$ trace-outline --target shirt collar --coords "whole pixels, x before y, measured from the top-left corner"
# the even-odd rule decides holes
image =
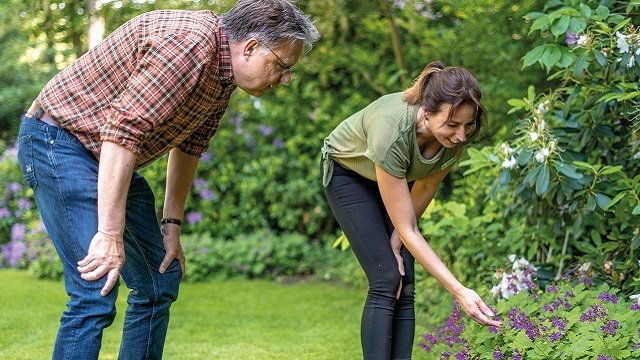
[[[228,39],[224,31],[221,27],[218,27],[219,39],[218,65],[219,71],[219,75],[222,82],[234,83],[233,72],[231,60],[231,54]]]

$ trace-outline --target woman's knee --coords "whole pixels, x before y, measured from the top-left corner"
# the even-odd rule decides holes
[[[376,293],[395,296],[398,290],[401,285],[401,281],[402,277],[397,269],[394,271],[385,271],[375,278],[369,280],[369,290]]]

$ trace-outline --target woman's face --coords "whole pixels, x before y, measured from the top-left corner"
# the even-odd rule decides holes
[[[428,128],[433,135],[444,147],[451,148],[455,147],[458,143],[465,142],[468,136],[475,128],[476,107],[470,104],[463,104],[454,109],[450,122],[449,115],[452,105],[450,104],[444,104],[441,111],[437,113],[431,113],[425,112]]]

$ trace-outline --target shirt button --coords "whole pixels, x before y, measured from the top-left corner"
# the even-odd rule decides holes
[[[54,140],[50,140],[50,144],[54,144]]]

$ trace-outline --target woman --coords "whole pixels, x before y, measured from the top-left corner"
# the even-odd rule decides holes
[[[417,222],[434,196],[439,185],[469,143],[476,138],[482,127],[487,114],[480,101],[481,95],[478,83],[470,72],[462,68],[446,67],[438,61],[427,66],[412,86],[403,92],[384,96],[342,122],[325,140],[323,150],[323,187],[329,203],[369,281],[369,288],[361,323],[361,338],[364,359],[411,359],[415,329],[414,302],[414,258],[450,292],[469,316],[480,324],[499,327],[502,323],[489,319],[493,314],[476,292],[463,286],[444,265],[420,233]]]

